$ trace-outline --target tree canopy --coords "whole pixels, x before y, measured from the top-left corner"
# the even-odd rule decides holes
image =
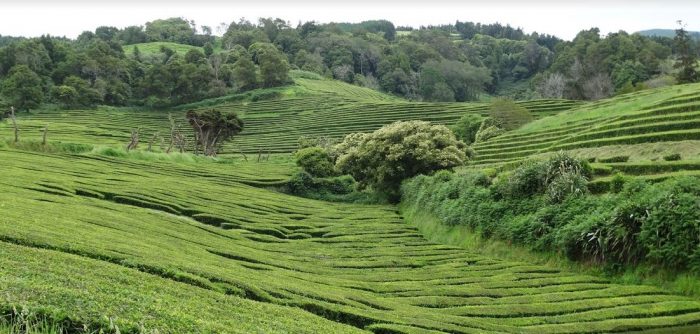
[[[256,23],[243,19],[233,21],[225,27],[223,37],[212,36],[212,29],[183,18],[168,18],[122,28],[104,26],[83,33],[75,39],[46,36],[35,38],[0,37],[0,80],[8,94],[18,96],[18,77],[10,78],[10,70],[21,64],[40,78],[40,92],[27,88],[23,100],[32,106],[43,101],[56,102],[67,107],[103,104],[165,107],[250,89],[289,84],[288,70],[299,69],[414,100],[435,101],[477,101],[483,93],[517,99],[545,97],[593,100],[665,82],[674,77],[684,83],[693,66],[681,66],[675,70],[668,63],[675,59],[690,64],[699,51],[696,40],[684,38],[647,37],[622,31],[603,36],[597,28],[582,31],[570,43],[549,35],[530,33],[506,25],[465,22],[415,29],[395,26],[387,20],[364,21],[358,24],[305,22],[295,26],[279,18],[261,18]],[[163,42],[160,52],[138,45],[130,52],[124,53],[125,46],[148,42]],[[88,85],[72,80],[70,85],[65,82],[68,77],[76,77]],[[30,74],[29,82],[37,78]]]
[[[224,113],[216,109],[207,109],[205,110],[191,110],[186,112],[186,117],[189,123],[193,128],[197,145],[195,152],[201,152],[205,155],[210,156],[215,156],[220,146],[225,142],[243,130],[244,122],[239,118],[237,114],[232,112]]]
[[[29,110],[40,105],[44,97],[42,87],[42,82],[40,77],[26,65],[17,65],[10,70],[8,76],[4,81],[2,85],[2,93],[13,106],[19,110]]]

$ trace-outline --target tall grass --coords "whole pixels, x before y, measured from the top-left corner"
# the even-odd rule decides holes
[[[22,140],[16,143],[10,141],[0,142],[0,147],[8,147],[20,150],[49,153],[65,153],[78,154],[87,152],[93,149],[93,145],[84,144],[70,143],[52,142],[50,141],[45,144],[37,140]]]
[[[5,334],[62,334],[67,333],[62,326],[53,322],[46,318],[29,312],[25,309],[20,312],[14,312],[11,314],[6,316],[0,317],[0,333]]]
[[[106,146],[99,146],[94,148],[87,154],[119,158],[147,161],[164,161],[180,163],[210,162],[215,159],[202,156],[198,156],[190,153],[173,152],[169,153],[161,152],[151,152],[140,150],[125,151],[125,149],[121,148]]]

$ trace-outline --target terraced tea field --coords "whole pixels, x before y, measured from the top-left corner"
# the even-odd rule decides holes
[[[222,154],[270,152],[274,153],[291,152],[297,148],[297,140],[301,135],[340,138],[349,133],[373,131],[388,123],[400,120],[426,120],[441,124],[452,124],[465,113],[472,112],[483,114],[487,113],[488,103],[419,103],[400,100],[373,90],[332,80],[296,78],[296,84],[293,88],[302,91],[295,96],[263,101],[226,103],[216,106],[223,111],[235,111],[243,117],[246,123],[245,129],[234,141],[223,148]],[[29,115],[20,115],[24,136],[37,140],[41,137],[44,126],[49,125],[49,137],[55,141],[111,145],[127,145],[132,130],[140,127],[144,142],[155,132],[165,135],[170,134],[166,111],[133,111],[114,109],[98,109],[100,110],[47,111]],[[538,117],[549,116],[576,106],[579,102],[560,100],[539,100],[520,102]],[[9,125],[0,124],[0,133],[10,134]],[[182,119],[183,111],[173,111],[174,116]]]
[[[117,324],[121,332],[200,333],[598,333],[602,332],[697,333],[700,322],[700,302],[653,287],[611,284],[600,278],[570,273],[525,263],[503,261],[426,241],[414,228],[404,223],[395,207],[328,203],[294,197],[261,188],[285,178],[285,170],[270,164],[240,163],[236,164],[148,162],[82,155],[55,155],[0,149],[3,172],[0,185],[0,309],[7,314],[13,306],[38,310],[59,320],[68,319],[73,326]]]
[[[551,117],[539,119],[516,130],[473,146],[477,153],[474,164],[479,167],[492,167],[515,163],[531,157],[562,150],[570,151],[579,156],[596,162],[596,172],[601,178],[597,180],[603,187],[612,173],[617,172],[653,179],[661,179],[680,174],[700,175],[700,85],[694,84],[638,92],[580,106]],[[679,153],[683,161],[663,162],[663,156]],[[608,161],[620,157],[622,161],[631,156],[632,160],[613,163]]]

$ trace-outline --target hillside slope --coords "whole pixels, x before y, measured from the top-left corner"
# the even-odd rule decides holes
[[[218,108],[223,111],[234,111],[240,114],[246,123],[244,131],[232,142],[225,145],[222,154],[240,152],[251,153],[266,152],[291,152],[297,148],[297,141],[300,136],[324,136],[340,138],[349,133],[373,131],[386,124],[401,120],[425,120],[441,124],[452,124],[464,114],[470,112],[485,114],[489,105],[482,103],[429,103],[409,102],[366,88],[356,86],[333,80],[297,75],[294,85],[288,87],[256,91],[227,98],[235,101],[226,103],[226,98],[213,100],[213,105],[199,108]],[[94,110],[43,111],[29,115],[19,114],[25,138],[40,139],[44,126],[49,125],[49,138],[55,141],[101,145],[127,145],[131,130],[141,128],[142,142],[147,141],[156,131],[162,136],[169,136],[168,111],[128,110],[109,108]],[[581,103],[567,100],[538,100],[520,103],[532,111],[536,117],[545,117],[571,108]],[[184,123],[184,111],[178,109],[170,111],[180,122]],[[0,124],[0,134],[9,136],[11,131],[7,124]],[[267,98],[255,101],[260,96]]]
[[[5,314],[14,307],[40,310],[59,319],[70,319],[74,325],[116,323],[123,333],[158,329],[160,333],[204,332],[327,333],[373,332],[378,333],[571,333],[628,332],[673,327],[677,333],[695,333],[700,322],[700,302],[648,286],[610,284],[603,279],[554,270],[550,268],[488,258],[453,247],[430,243],[396,214],[394,207],[336,204],[303,199],[245,185],[241,181],[258,182],[269,166],[262,164],[182,164],[146,162],[82,155],[50,155],[0,149],[4,177],[0,181],[0,307]]]
[[[615,172],[660,179],[681,173],[686,174],[700,175],[700,84],[691,84],[638,92],[579,106],[552,116],[537,120],[511,132],[473,146],[477,154],[473,164],[476,168],[495,167],[518,163],[523,160],[564,150],[593,162],[600,181],[606,181],[608,176]],[[677,154],[680,161],[664,161],[664,157]]]

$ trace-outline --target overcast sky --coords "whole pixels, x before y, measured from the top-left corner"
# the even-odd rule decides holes
[[[0,35],[35,36],[47,34],[74,38],[84,30],[92,30],[101,25],[115,26],[120,28],[131,25],[142,25],[154,19],[172,17],[183,17],[195,21],[197,25],[207,25],[214,28],[223,22],[229,23],[241,17],[255,20],[259,17],[279,17],[296,25],[299,21],[338,22],[357,22],[370,19],[388,19],[396,25],[420,26],[434,24],[453,23],[457,20],[490,23],[498,22],[522,28],[527,32],[535,31],[555,35],[565,39],[572,39],[578,31],[598,26],[604,34],[621,30],[632,32],[653,28],[675,28],[677,19],[685,21],[689,30],[700,30],[700,0],[668,0],[662,1],[640,0],[631,1],[615,0],[590,0],[586,1],[548,0],[528,1],[506,0],[475,1],[471,0],[395,0],[391,1],[369,0],[334,1],[311,0],[293,1],[271,0],[192,0],[188,1],[174,0],[139,1],[135,0],[70,0],[66,1],[34,0],[22,0],[14,1],[0,0]]]

